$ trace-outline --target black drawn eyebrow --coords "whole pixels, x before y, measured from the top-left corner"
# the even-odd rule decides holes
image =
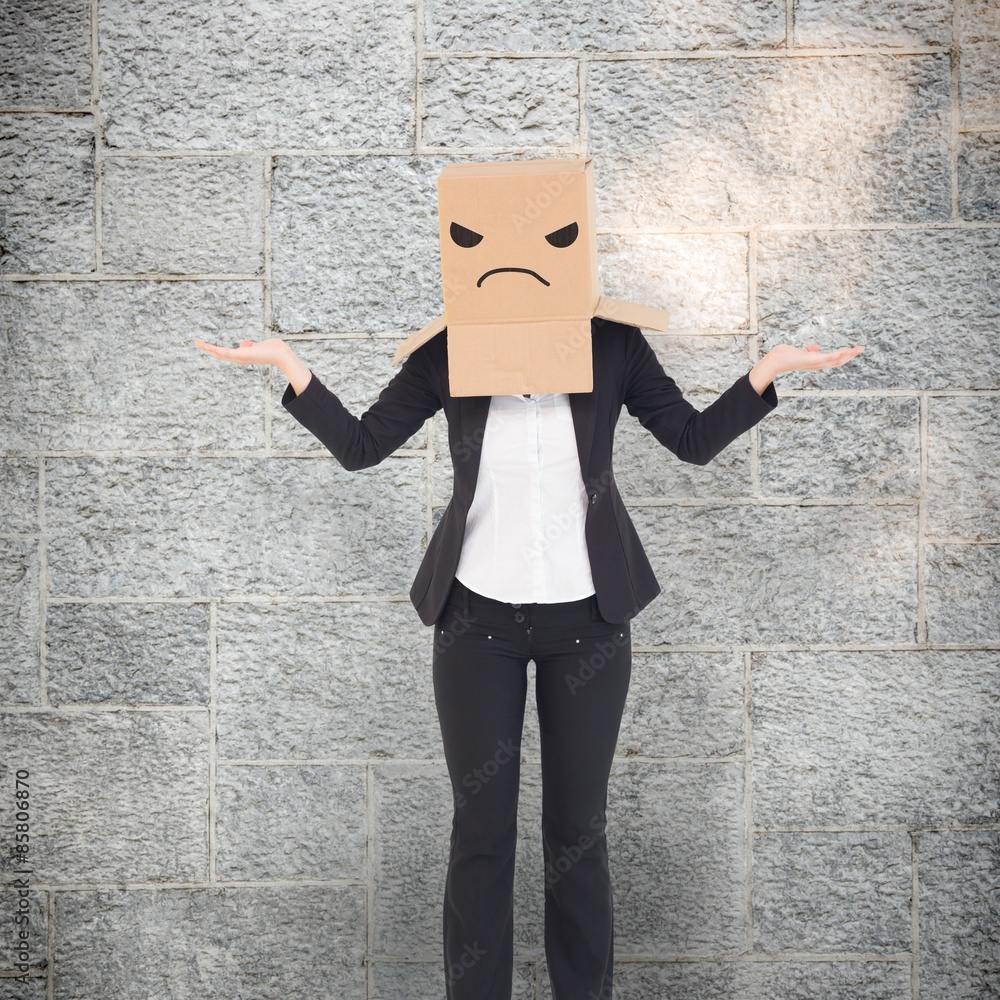
[[[453,221],[450,226],[450,235],[453,241],[458,245],[464,248],[470,248],[479,244],[483,240],[484,236]]]
[[[558,248],[564,248],[573,244],[578,236],[579,230],[577,222],[574,222],[545,236],[546,241],[551,245]]]

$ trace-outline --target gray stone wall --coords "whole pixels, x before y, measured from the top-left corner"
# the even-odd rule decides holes
[[[1000,7],[984,0],[718,0],[681,4],[436,0],[257,3],[246,0],[15,0],[0,9],[0,498],[0,874],[0,1000],[126,997],[441,1000],[440,914],[452,803],[430,683],[430,640],[405,595],[451,484],[440,414],[381,467],[349,475],[279,407],[282,378],[213,361],[191,345],[281,335],[360,414],[388,379],[395,344],[441,310],[434,178],[452,159],[594,155],[604,292],[671,310],[672,330],[649,339],[694,404],[706,405],[775,343],[868,346],[844,369],[777,377],[778,409],[705,468],[680,464],[624,413],[618,436],[617,475],[664,592],[635,622],[636,662],[609,797],[618,1000],[980,1000],[1000,996],[1000,443]],[[529,697],[515,910],[517,1000],[550,1000],[543,950],[538,737]],[[29,804],[29,876],[17,876],[15,807]],[[30,975],[18,982],[18,928]]]

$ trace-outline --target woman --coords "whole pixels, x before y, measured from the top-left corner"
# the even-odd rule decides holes
[[[289,380],[281,403],[350,470],[377,464],[401,445],[439,408],[447,415],[454,474],[454,495],[436,530],[409,594],[424,623],[435,625],[432,681],[455,804],[443,915],[444,951],[448,1000],[511,1000],[513,954],[513,885],[521,737],[529,660],[535,663],[543,784],[542,825],[545,872],[544,945],[554,1000],[606,1000],[612,996],[613,906],[605,833],[608,780],[630,678],[631,652],[630,620],[659,590],[617,490],[610,464],[614,429],[622,405],[681,460],[704,465],[777,405],[772,379],[781,371],[838,367],[863,351],[862,345],[821,354],[819,347],[776,346],[702,412],[695,409],[665,373],[639,329],[596,319],[592,328],[594,388],[590,393],[455,398],[448,392],[447,331],[415,350],[362,418],[354,417],[282,340],[243,341],[233,350],[195,341],[197,347],[220,359],[242,364],[274,364]]]

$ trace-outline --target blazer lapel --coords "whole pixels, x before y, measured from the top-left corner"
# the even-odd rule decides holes
[[[570,393],[569,397],[574,423],[578,454],[583,482],[587,486],[590,476],[589,471],[590,457],[593,445],[596,416],[596,384],[595,391],[588,393]],[[595,370],[595,380],[597,375]]]

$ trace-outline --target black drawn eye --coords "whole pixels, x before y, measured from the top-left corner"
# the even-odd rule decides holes
[[[554,247],[561,248],[568,247],[574,243],[578,236],[579,231],[577,223],[574,222],[545,236],[545,240]]]
[[[464,248],[470,248],[479,244],[483,240],[484,236],[454,222],[452,222],[450,228],[450,234],[453,241],[458,245]]]

